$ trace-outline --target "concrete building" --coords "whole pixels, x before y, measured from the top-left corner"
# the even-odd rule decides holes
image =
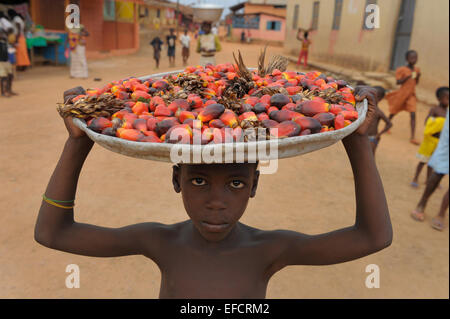
[[[139,5],[139,22],[141,27],[156,31],[162,29],[175,28],[177,24],[177,4],[166,0],[143,0],[143,3]],[[181,27],[189,27],[192,23],[193,10],[191,7],[180,4],[178,6],[179,13],[178,20],[179,18],[178,25]]]
[[[142,3],[142,0],[123,0],[119,1],[113,0],[30,0],[29,4],[31,17],[34,23],[42,25],[48,30],[63,32],[67,31],[65,24],[66,15],[65,10],[68,4],[77,4],[80,9],[80,20],[91,35],[87,37],[86,52],[87,58],[98,58],[109,56],[135,53],[139,48],[139,36],[138,9],[137,4]]]
[[[287,0],[286,33],[285,49],[292,54],[298,54],[300,50],[300,42],[295,39],[298,28],[310,29],[310,38],[312,42],[310,49],[310,58],[319,61],[332,63],[368,71],[383,72],[392,70],[405,63],[405,54],[407,50],[412,49],[418,51],[419,57],[418,65],[422,71],[421,85],[430,89],[449,84],[449,0],[319,0]],[[375,17],[378,9],[379,20]],[[378,7],[369,7],[375,3]]]
[[[239,39],[242,32],[253,40],[261,40],[271,42],[282,42],[285,40],[286,18],[286,0],[251,0],[229,7],[232,12],[231,16],[232,32],[233,39]]]

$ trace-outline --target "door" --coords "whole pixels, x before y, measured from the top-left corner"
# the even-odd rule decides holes
[[[402,0],[401,6],[399,14],[393,49],[390,68],[394,70],[398,67],[405,64],[405,55],[409,48],[411,35],[413,24],[414,13],[415,7],[415,0]]]

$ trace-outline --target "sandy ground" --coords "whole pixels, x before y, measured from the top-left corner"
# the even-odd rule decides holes
[[[69,68],[48,66],[35,68],[19,75],[14,88],[20,95],[11,99],[0,98],[1,133],[0,172],[1,189],[0,240],[0,298],[158,298],[160,274],[156,265],[144,257],[94,258],[73,255],[45,248],[34,241],[33,230],[42,195],[62,149],[66,136],[64,126],[55,109],[56,102],[61,101],[63,91],[74,86],[97,87],[109,81],[132,75],[139,76],[156,72],[150,50],[144,49],[136,55],[89,62],[90,78],[86,80],[69,79]],[[432,229],[429,224],[432,215],[436,214],[448,183],[447,177],[443,181],[444,188],[437,190],[429,202],[426,223],[418,223],[409,216],[424,188],[412,189],[409,184],[417,162],[415,155],[418,148],[408,143],[409,114],[402,114],[395,118],[393,134],[383,137],[377,155],[377,162],[387,195],[394,231],[394,240],[390,247],[378,253],[355,261],[324,267],[299,266],[286,268],[275,275],[269,283],[267,298],[449,298],[449,231],[439,232]],[[263,229],[289,229],[311,234],[326,232],[351,225],[355,216],[354,190],[351,170],[342,145],[340,143],[326,149],[300,157],[280,160],[277,174],[262,176],[256,198],[252,200],[241,221]],[[181,199],[171,188],[171,165],[128,158],[95,146],[86,163],[78,187],[76,216],[78,221],[112,227],[148,221],[175,223],[186,219]],[[241,49],[249,66],[255,66],[260,47],[252,45],[224,44],[224,50],[218,56],[218,62],[231,61],[231,50]],[[80,266],[81,286],[78,290],[65,288],[66,268],[70,263]],[[380,270],[380,288],[368,289],[365,285],[368,264],[377,264]],[[418,114],[418,137],[422,134],[422,124],[428,108],[420,104]],[[177,51],[177,69],[181,68],[181,59]],[[160,71],[168,70],[167,62],[163,61]],[[281,52],[281,48],[270,48],[269,53]],[[198,62],[198,56],[193,55],[190,62]],[[93,82],[94,77],[102,78],[102,82]]]

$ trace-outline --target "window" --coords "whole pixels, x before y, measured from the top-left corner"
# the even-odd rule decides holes
[[[103,17],[105,21],[115,21],[116,17],[115,12],[116,10],[115,5],[115,1],[113,0],[105,0],[104,2],[103,13]]]
[[[313,5],[313,13],[312,17],[311,30],[317,30],[318,28],[319,9],[320,2],[319,1],[315,1]]]
[[[157,9],[156,16],[158,18],[160,18],[160,9]]]
[[[293,20],[293,27],[292,25],[293,30],[296,30],[298,27],[298,19],[299,9],[299,5],[295,5],[294,7]]]
[[[341,14],[342,10],[342,6],[343,0],[335,0],[334,16],[333,21],[332,30],[339,30],[340,28]]]
[[[370,10],[368,13],[366,10],[367,6],[373,4],[377,4],[377,0],[366,0],[366,3],[363,9],[364,10],[363,21],[362,29],[365,30],[372,30],[372,28],[367,27],[366,22],[367,18],[370,13]]]
[[[267,24],[266,29],[269,30],[276,31],[280,31],[281,29],[281,21],[267,21]]]

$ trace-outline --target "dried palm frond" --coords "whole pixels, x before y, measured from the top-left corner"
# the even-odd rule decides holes
[[[178,86],[182,88],[183,92],[187,93],[188,94],[199,94],[203,91],[204,87],[204,83],[205,81],[199,76],[195,74],[191,74],[183,73],[174,79],[172,78],[168,79],[170,85],[174,86]]]
[[[266,45],[263,52],[262,50],[258,59],[258,74],[262,77],[264,77],[266,75],[265,64],[265,57],[266,53],[267,45]]]
[[[241,54],[239,50],[238,51],[238,58],[237,60],[233,51],[233,57],[235,61],[238,68],[237,73],[239,77],[249,82],[252,81],[252,75],[251,73],[245,65]]]
[[[232,93],[224,94],[218,99],[218,103],[219,103],[225,106],[225,108],[229,109],[237,113],[238,113],[241,107],[241,104],[239,98],[237,98],[236,94]]]
[[[285,57],[278,55],[274,56],[273,55],[271,59],[270,59],[268,64],[266,68],[265,69],[265,74],[270,74],[276,69],[280,70],[282,72],[286,71],[286,69],[289,64],[289,60]]]
[[[89,96],[81,98],[74,103],[66,103],[68,104],[60,103],[57,104],[57,110],[62,117],[68,117],[68,116],[85,119],[88,118],[104,117],[108,117],[120,110],[124,108],[124,100],[119,100],[113,95],[101,95],[99,96]]]

